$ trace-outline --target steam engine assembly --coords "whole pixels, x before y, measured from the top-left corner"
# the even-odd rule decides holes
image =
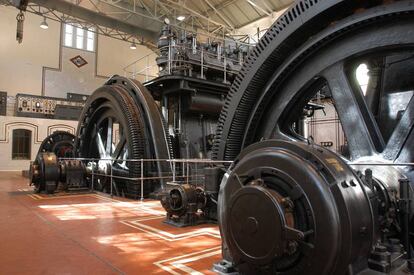
[[[414,1],[298,0],[272,25],[241,65],[245,51],[238,47],[231,48],[212,42],[207,45],[198,42],[194,34],[185,33],[179,34],[168,25],[163,28],[158,45],[161,55],[156,59],[161,75],[143,85],[135,80],[114,76],[88,98],[81,116],[73,147],[74,156],[85,163],[60,161],[55,149],[40,152],[32,167],[32,180],[38,191],[54,192],[58,181],[73,185],[91,187],[91,173],[97,174],[95,189],[135,198],[141,195],[158,197],[167,212],[167,223],[182,226],[218,219],[222,240],[223,260],[213,267],[220,274],[348,274],[414,274],[414,168],[414,80]],[[346,155],[317,145],[307,131],[307,120],[324,107],[313,100],[322,94],[334,105],[336,122],[346,138]],[[173,174],[182,174],[184,168],[157,161],[139,161],[143,159],[162,160],[171,159],[211,159],[232,162],[231,166],[205,165],[201,184],[171,179]],[[364,87],[357,81],[356,71],[362,64],[367,68],[369,81]],[[140,180],[142,176],[151,177],[141,190]]]
[[[192,181],[182,186],[183,180],[169,184],[165,178],[172,177],[172,167],[165,161],[174,158],[197,159],[211,158],[213,138],[218,117],[232,81],[240,68],[248,48],[232,42],[223,47],[224,42],[212,42],[198,43],[195,34],[183,31],[178,32],[166,23],[161,32],[158,43],[159,55],[156,61],[159,68],[159,77],[147,82],[143,85],[136,80],[117,76],[112,77],[89,97],[80,116],[77,132],[72,145],[74,160],[59,160],[63,157],[57,153],[39,154],[33,168],[32,183],[41,191],[51,193],[58,189],[89,188],[131,198],[146,197],[150,196],[161,199],[167,212],[167,221],[181,226],[216,220],[218,188],[218,180],[210,175],[205,174],[206,182],[198,183],[197,188]],[[68,182],[73,176],[72,170],[76,170],[77,182]],[[140,177],[151,177],[141,187]],[[182,174],[184,167],[178,166],[174,172]],[[143,159],[156,161],[139,162]],[[214,168],[205,171],[218,170]]]

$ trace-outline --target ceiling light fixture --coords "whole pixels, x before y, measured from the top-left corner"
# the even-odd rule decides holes
[[[49,27],[46,21],[46,17],[44,17],[44,18],[40,25],[40,28],[44,29],[48,29]]]
[[[183,15],[181,15],[177,17],[177,20],[181,21],[185,20],[186,17]]]
[[[257,7],[257,4],[254,2],[250,0],[246,0],[248,3],[255,7]]]
[[[134,50],[137,49],[137,45],[136,45],[135,41],[131,43],[130,48],[130,49]]]

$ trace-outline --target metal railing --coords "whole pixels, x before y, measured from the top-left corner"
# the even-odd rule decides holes
[[[113,159],[109,158],[105,159],[93,158],[61,158],[58,160],[78,160],[84,162],[87,167],[92,167],[89,173],[90,181],[89,186],[91,191],[95,190],[96,180],[100,178],[109,178],[110,184],[110,195],[120,195],[115,184],[114,180],[119,179],[130,181],[134,181],[140,186],[140,200],[144,200],[144,190],[145,184],[150,184],[155,180],[163,181],[164,180],[179,183],[186,183],[194,185],[197,187],[203,187],[205,177],[202,171],[205,168],[220,165],[227,167],[231,165],[234,161],[226,161],[206,159]],[[126,177],[113,174],[114,169],[114,164],[119,162],[127,163],[129,162],[140,163],[140,173],[138,177]],[[348,165],[353,166],[393,166],[397,167],[406,166],[414,166],[414,163],[390,163],[372,162],[360,163],[348,162]],[[99,166],[99,162],[107,162],[104,164],[110,164],[109,170],[106,174],[94,169]],[[156,165],[150,166],[149,163],[156,164],[165,164],[164,166]],[[166,171],[159,171],[159,167],[164,167]],[[162,175],[160,176],[150,176],[153,174]],[[150,171],[147,169],[152,167],[154,170]]]
[[[224,82],[227,82],[227,73],[236,73],[239,71],[228,69],[227,66],[230,62],[242,66],[243,60],[231,58],[227,57],[225,53],[220,53],[220,54],[207,51],[202,47],[193,48],[181,45],[169,45],[158,49],[156,52],[153,52],[141,57],[123,68],[124,76],[135,79],[139,76],[144,77],[145,82],[149,81],[159,76],[159,74],[153,72],[158,70],[159,68],[155,61],[157,57],[159,57],[161,52],[165,51],[168,52],[167,66],[168,74],[172,74],[174,69],[179,68],[174,64],[180,63],[180,66],[187,65],[193,65],[200,66],[201,70],[200,74],[201,78],[204,78],[206,69],[214,69],[222,71]],[[198,61],[179,59],[174,59],[175,54],[172,52],[178,52],[178,50],[190,52],[195,56],[199,54],[200,58],[199,63]],[[218,64],[213,65],[207,61],[210,60],[215,60],[219,61],[220,65]]]
[[[58,160],[78,160],[83,162],[88,167],[93,167],[90,170],[90,182],[89,186],[91,191],[94,190],[97,178],[109,178],[110,184],[110,195],[120,195],[114,180],[119,179],[130,181],[134,181],[140,185],[140,199],[144,200],[144,184],[150,184],[153,180],[165,181],[172,180],[170,181],[181,183],[190,183],[198,187],[202,185],[204,181],[204,176],[201,170],[206,167],[211,167],[215,165],[220,165],[229,166],[233,161],[219,161],[208,159],[113,159],[109,158],[105,159],[93,158],[61,158]],[[114,169],[114,164],[119,163],[129,163],[131,162],[140,164],[140,173],[139,177],[126,177],[113,174]],[[110,164],[109,171],[105,173],[100,172],[95,168],[99,166],[99,162],[104,162],[105,165]],[[163,171],[159,171],[159,167],[168,167]],[[152,166],[147,164],[153,164],[154,170],[150,171],[148,170]],[[158,174],[163,176],[151,176],[151,174]],[[163,166],[158,164],[166,164]]]
[[[123,70],[124,72],[124,76],[129,78],[136,79],[138,75],[144,77],[144,81],[146,82],[158,77],[158,71],[158,67],[155,61],[158,56],[159,56],[159,52],[153,52],[146,55],[145,55],[124,67]],[[154,69],[157,73],[152,73],[153,71]]]

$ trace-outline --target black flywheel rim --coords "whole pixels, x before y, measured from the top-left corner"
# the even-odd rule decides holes
[[[147,150],[145,143],[145,131],[139,110],[127,91],[113,86],[104,86],[95,92],[88,102],[81,117],[78,129],[77,152],[79,157],[99,159],[98,164],[98,169],[108,175],[112,174],[118,176],[133,178],[139,177],[141,173],[141,167],[140,162],[132,161],[125,161],[125,159],[140,159],[145,158]],[[114,179],[122,189],[122,183],[127,183],[124,190],[116,190],[123,193],[134,192],[138,190],[128,190],[128,182],[132,185],[132,181]],[[99,187],[108,191],[110,187],[108,184],[109,177],[100,179],[100,182],[105,182]]]
[[[73,149],[75,140],[75,136],[68,132],[60,131],[56,131],[45,138],[41,144],[39,148],[38,153],[47,152],[53,152],[59,157],[73,157]]]
[[[331,13],[332,21],[313,33],[300,33],[305,37],[304,42],[290,50],[285,60],[278,58],[276,53],[293,47],[283,41],[276,46],[272,44],[272,37],[277,37],[282,32],[270,32],[259,44],[259,50],[253,52],[241,72],[242,77],[235,81],[221,114],[214,146],[214,155],[216,159],[234,160],[244,148],[261,140],[276,139],[291,141],[305,141],[305,139],[294,132],[290,123],[302,113],[303,107],[312,97],[317,90],[328,87],[347,138],[350,151],[350,160],[357,161],[414,162],[413,150],[414,138],[413,129],[414,100],[411,95],[398,121],[393,126],[393,131],[389,133],[379,126],[381,122],[368,104],[361,91],[355,88],[355,80],[350,75],[350,71],[357,65],[365,62],[374,68],[393,63],[379,63],[378,60],[390,60],[397,59],[396,63],[406,62],[411,73],[414,65],[414,1],[397,1],[397,2],[356,12],[349,17],[350,11],[339,12],[343,18],[336,18]],[[232,196],[234,189],[222,193],[219,204],[222,208],[221,228],[226,221],[224,213],[229,205],[228,197]],[[233,257],[237,256],[229,240],[229,234],[223,234],[223,248]],[[288,24],[286,16],[273,25]],[[294,270],[278,271],[282,274],[297,274]],[[414,90],[414,82],[411,77],[410,87],[401,91]],[[348,3],[367,3],[371,1],[342,1]],[[314,21],[323,21],[322,11]],[[274,68],[269,67],[266,62],[273,63]],[[296,6],[309,1],[298,1]],[[406,175],[410,177],[411,171],[405,171]],[[320,1],[319,3],[327,3],[332,1]],[[287,14],[292,14],[293,7]],[[278,260],[272,262],[277,266]]]
[[[332,91],[344,131],[348,139],[353,160],[368,156],[380,155],[387,160],[412,161],[409,154],[403,153],[411,148],[403,148],[403,145],[409,146],[408,139],[414,139],[410,134],[411,125],[399,138],[389,142],[388,148],[373,120],[373,115],[368,113],[367,109],[361,109],[361,99],[350,86],[349,80],[344,73],[350,59],[356,59],[362,55],[373,56],[378,53],[407,52],[414,53],[413,46],[413,8],[410,1],[405,1],[388,5],[384,8],[373,8],[364,12],[358,13],[341,21],[336,22],[304,44],[289,57],[268,80],[263,80],[266,84],[262,85],[263,89],[256,91],[254,102],[247,106],[242,98],[243,90],[239,90],[240,95],[235,96],[241,101],[232,102],[230,96],[227,101],[231,103],[234,109],[222,111],[222,117],[231,118],[228,122],[219,121],[218,134],[214,149],[216,158],[230,160],[235,158],[242,148],[263,139],[277,138],[287,140],[301,140],[298,136],[289,131],[284,122],[288,119],[288,115],[294,113],[294,106],[298,104],[300,98],[307,98],[303,90],[307,85],[314,84],[318,79],[325,78]],[[359,115],[352,118],[358,122],[347,120],[347,115],[353,112]],[[405,124],[400,127],[407,127],[410,112],[406,112]],[[248,118],[241,118],[241,113],[248,113]],[[393,143],[401,146],[396,148]],[[353,126],[356,130],[350,131]],[[411,108],[411,103],[406,110]]]

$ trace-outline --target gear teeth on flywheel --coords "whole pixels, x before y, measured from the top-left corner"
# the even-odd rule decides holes
[[[356,7],[365,7],[369,1],[358,1],[332,0],[328,1],[318,0],[299,0],[283,14],[277,20],[262,37],[255,48],[251,50],[233,83],[227,96],[219,118],[212,151],[213,159],[226,160],[234,160],[241,150],[244,135],[246,131],[246,126],[253,107],[267,82],[263,79],[268,79],[273,73],[289,56],[295,49],[306,41],[309,37],[323,29],[336,20],[348,16]]]

